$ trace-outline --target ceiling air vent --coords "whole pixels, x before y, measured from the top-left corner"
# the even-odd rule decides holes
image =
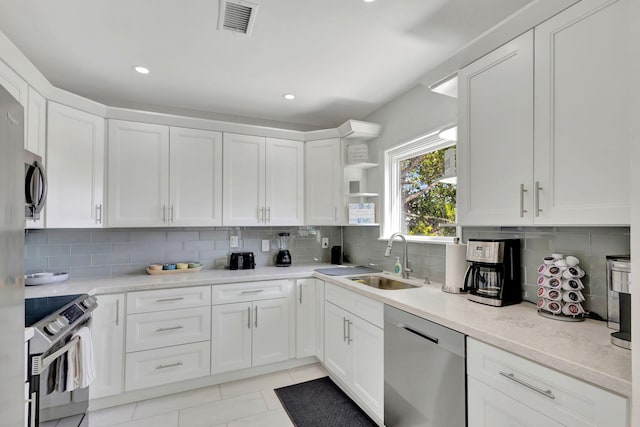
[[[218,28],[240,34],[251,35],[255,19],[257,13],[258,5],[250,2],[235,0],[220,0],[220,16]]]

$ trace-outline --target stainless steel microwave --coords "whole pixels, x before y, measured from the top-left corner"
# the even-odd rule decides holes
[[[25,214],[25,219],[35,221],[40,219],[40,214],[44,207],[47,195],[47,180],[45,171],[41,157],[29,151],[25,150]]]

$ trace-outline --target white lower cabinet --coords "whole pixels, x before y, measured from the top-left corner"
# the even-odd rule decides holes
[[[625,398],[617,395],[481,342],[468,338],[467,347],[468,423],[469,427],[545,426],[600,427],[627,427],[629,420],[629,401]]]
[[[132,292],[127,294],[127,311],[125,373],[125,391],[129,391],[171,383],[210,375],[210,360],[211,290],[209,286],[179,288]]]
[[[318,280],[313,278],[297,280],[296,287],[296,358],[302,358],[316,355],[317,337],[318,333],[316,320],[317,316],[316,288]]]
[[[352,292],[329,284],[325,284],[325,333],[324,364],[331,374],[348,389],[358,402],[380,422],[384,419],[383,409],[384,379],[384,331],[377,323],[383,316],[383,304]],[[336,304],[357,309],[365,308],[362,312],[367,313],[367,317],[360,317]],[[340,300],[333,299],[331,295],[341,295]]]
[[[90,387],[90,399],[94,399],[118,394],[122,392],[123,386],[123,378],[125,315],[124,294],[116,294],[112,295],[98,295],[98,307],[93,313],[91,325],[95,358],[96,376]]]
[[[295,313],[291,304],[294,280],[275,280],[264,282],[253,282],[229,285],[218,285],[213,287],[211,350],[212,357],[211,370],[214,374],[268,364],[287,360],[293,356],[292,346],[295,338],[293,324]]]

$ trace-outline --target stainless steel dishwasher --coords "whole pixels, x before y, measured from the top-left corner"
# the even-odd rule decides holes
[[[395,308],[385,305],[384,310],[384,419],[385,427],[464,427],[466,423],[466,390],[465,335]]]

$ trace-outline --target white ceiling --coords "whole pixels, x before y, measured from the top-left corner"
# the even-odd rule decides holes
[[[252,119],[256,122],[285,123],[303,129],[334,127],[348,119],[362,119],[382,105],[415,85],[420,76],[452,55],[475,38],[533,0],[377,0],[369,4],[359,0],[253,0],[260,5],[251,37],[217,30],[219,0],[121,0],[99,1],[73,0],[22,0],[0,2],[0,29],[55,86],[113,106],[154,109],[158,111],[191,110],[197,115],[226,120]],[[133,72],[132,65],[145,65],[152,73],[145,76]],[[296,101],[284,101],[283,93],[296,93]]]

